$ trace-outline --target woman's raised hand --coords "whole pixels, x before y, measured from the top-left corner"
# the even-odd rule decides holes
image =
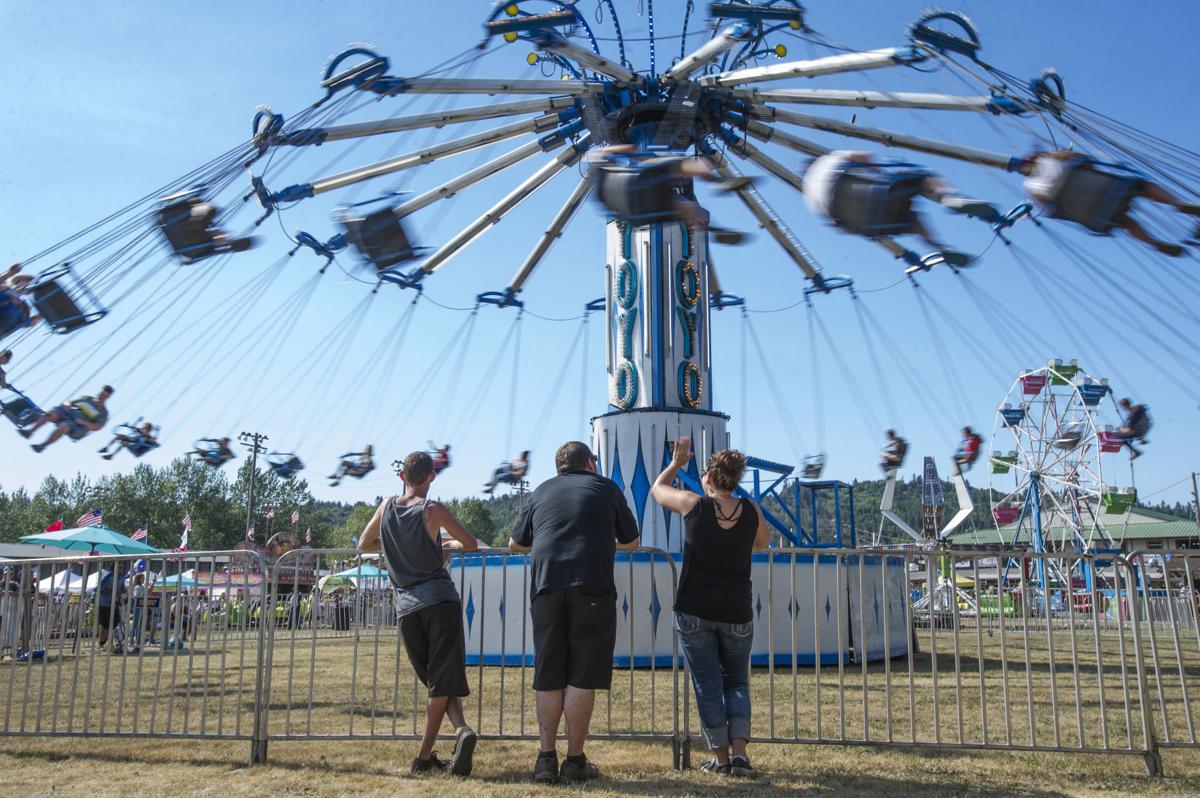
[[[672,464],[682,468],[686,466],[691,457],[691,439],[687,436],[682,436],[674,443]]]

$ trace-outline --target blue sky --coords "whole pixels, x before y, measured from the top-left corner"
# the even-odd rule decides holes
[[[102,364],[88,391],[114,383],[113,422],[144,416],[163,423],[165,446],[145,460],[159,464],[186,450],[194,438],[261,428],[272,446],[302,454],[314,492],[326,498],[368,499],[394,485],[387,471],[328,490],[321,479],[339,454],[374,442],[383,464],[432,438],[453,443],[456,463],[438,484],[443,496],[473,493],[498,459],[532,447],[535,480],[549,475],[557,443],[586,435],[586,417],[605,410],[602,322],[597,314],[586,329],[588,360],[567,356],[580,324],[524,317],[515,412],[509,417],[514,374],[511,348],[484,381],[514,318],[513,310],[482,309],[457,376],[458,346],[441,366],[432,361],[464,323],[464,313],[421,301],[402,346],[382,347],[413,297],[390,287],[373,296],[356,335],[342,337],[334,326],[369,295],[349,255],[323,276],[292,327],[292,298],[321,267],[316,256],[301,251],[261,295],[235,293],[292,247],[283,231],[335,232],[328,213],[335,201],[364,201],[397,181],[386,179],[336,198],[303,203],[264,224],[259,248],[228,263],[202,291],[164,312],[187,269],[171,264],[110,318],[61,345],[44,345],[12,369],[35,398],[50,404],[75,391]],[[327,58],[351,43],[369,43],[392,60],[391,74],[418,74],[476,44],[489,3],[455,0],[436,4],[282,2],[179,4],[3,4],[0,23],[8,35],[0,129],[5,143],[0,180],[5,199],[0,233],[11,263],[41,249],[247,138],[252,114],[262,102],[289,116],[320,96],[319,77]],[[1196,384],[1142,329],[1186,351],[1198,328],[1182,311],[1147,298],[1153,314],[1122,302],[1107,286],[1068,263],[1048,239],[1026,223],[1013,232],[1014,241],[1053,269],[1054,291],[1037,297],[1010,255],[997,243],[968,278],[1012,335],[1001,342],[951,273],[931,273],[920,283],[955,323],[933,314],[946,358],[931,337],[911,287],[895,284],[899,265],[870,243],[837,234],[812,217],[791,189],[767,183],[764,192],[828,272],[853,274],[869,312],[885,324],[892,342],[874,341],[879,356],[900,349],[938,399],[927,403],[889,363],[876,375],[848,296],[818,297],[817,312],[836,343],[835,352],[819,341],[820,401],[816,394],[804,306],[751,317],[794,421],[781,421],[752,349],[742,407],[741,318],[733,310],[715,315],[715,402],[730,415],[735,446],[773,460],[793,461],[824,446],[835,478],[874,477],[882,425],[897,425],[912,442],[914,455],[936,455],[944,469],[958,427],[969,422],[990,435],[995,410],[1020,368],[1036,367],[1048,356],[1079,357],[1084,367],[1150,405],[1156,425],[1148,455],[1137,462],[1136,482],[1143,494],[1185,498],[1183,479],[1195,464],[1197,402],[1150,361],[1170,366],[1179,381]],[[984,59],[1014,74],[1033,76],[1049,65],[1064,74],[1070,98],[1180,145],[1195,141],[1193,38],[1200,12],[1192,3],[1154,3],[1131,13],[1126,3],[962,2],[982,33]],[[469,306],[478,292],[502,288],[575,182],[562,176],[426,282],[429,298],[449,307]],[[530,311],[545,317],[572,317],[603,292],[602,219],[589,204],[524,292]],[[724,287],[760,312],[798,301],[804,279],[761,232],[749,246],[714,253]],[[857,112],[861,123],[1018,154],[1042,134],[1036,125],[958,115],[885,110]],[[900,44],[923,3],[812,3],[808,23],[832,42],[863,49]],[[35,455],[11,432],[1,433],[0,486],[35,485],[47,474],[100,474],[130,465],[126,454],[109,464],[96,457],[100,436]],[[421,146],[430,138],[422,131],[352,149],[333,144],[299,153],[294,164],[268,172],[273,188]],[[490,180],[417,218],[423,243],[441,244],[535,168],[533,164]],[[1134,248],[1058,226],[1052,229],[1130,290],[1161,292],[1127,256]],[[965,189],[1007,206],[1019,200],[1018,179],[898,150],[892,155],[928,164]],[[812,83],[836,88],[963,89],[942,76],[893,70]],[[537,76],[524,60],[528,46],[516,44],[487,55],[471,76]],[[406,189],[425,189],[480,161],[473,152],[407,175]],[[1184,303],[1194,286],[1193,260],[1169,265],[1156,259],[1147,266]],[[947,239],[978,251],[990,241],[985,227],[931,213]],[[705,197],[715,219],[751,231],[754,222],[735,200]],[[372,103],[353,118],[379,118],[407,112],[402,98]],[[627,36],[644,36],[646,25],[632,2],[618,2]],[[680,5],[659,3],[658,34],[678,34]],[[1105,465],[1122,487],[1132,480],[1123,460]],[[660,65],[680,47],[673,39],[659,43]],[[793,57],[807,56],[808,44],[784,37]],[[645,43],[633,43],[630,57],[645,65]],[[850,109],[810,109],[849,121]],[[775,150],[776,157],[799,166],[799,157]],[[508,142],[484,152],[490,157],[516,145]],[[881,398],[891,392],[897,414]]]

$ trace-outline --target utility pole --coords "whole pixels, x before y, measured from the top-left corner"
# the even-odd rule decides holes
[[[257,473],[257,456],[261,453],[266,453],[266,448],[262,445],[269,437],[256,432],[250,433],[242,431],[237,438],[251,453],[251,466],[248,478],[249,483],[245,529],[242,534],[245,540],[246,532],[250,529],[253,512],[255,489],[255,484]]]
[[[1200,492],[1197,487],[1197,472],[1192,472],[1191,477],[1193,489],[1193,506],[1196,517],[1196,519],[1198,534],[1200,534]]]

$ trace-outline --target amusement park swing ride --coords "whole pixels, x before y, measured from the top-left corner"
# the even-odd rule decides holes
[[[899,278],[911,285],[932,334],[945,309],[921,282],[932,269],[954,273],[989,325],[995,322],[963,272],[984,260],[938,240],[925,217],[934,208],[975,221],[987,243],[1001,241],[1025,270],[1031,260],[1017,240],[1035,227],[1064,249],[1056,224],[1101,236],[1130,235],[1172,256],[1180,246],[1160,240],[1197,209],[1169,192],[1197,193],[1164,164],[1189,157],[1186,150],[1154,138],[1154,158],[1143,153],[1137,131],[1069,101],[1063,79],[1052,70],[1026,81],[982,60],[980,34],[960,12],[925,11],[897,45],[862,51],[830,43],[809,26],[809,12],[795,0],[711,2],[705,27],[692,0],[671,9],[683,19],[679,35],[656,37],[653,0],[636,4],[649,25],[648,61],[636,65],[615,0],[600,0],[585,14],[583,2],[528,0],[497,4],[484,21],[482,43],[423,76],[393,76],[391,62],[372,47],[351,47],[328,62],[317,101],[290,118],[264,107],[254,115],[250,140],[21,264],[53,263],[0,296],[0,335],[26,357],[60,333],[60,348],[111,322],[118,301],[172,260],[186,267],[155,320],[203,289],[221,267],[254,246],[273,246],[261,226],[291,208],[324,197],[345,198],[334,214],[336,230],[295,232],[272,268],[251,277],[241,291],[261,298],[288,259],[308,252],[320,266],[273,314],[281,331],[262,354],[276,360],[328,267],[350,252],[365,267],[371,289],[312,358],[334,357],[375,294],[398,287],[413,297],[378,350],[381,391],[395,378],[395,357],[427,284],[456,257],[563,174],[578,180],[504,286],[479,293],[469,315],[438,358],[461,363],[481,306],[513,310],[517,319],[499,351],[518,363],[524,290],[590,197],[598,198],[607,215],[603,274],[594,278],[603,295],[582,314],[603,313],[608,407],[591,422],[600,471],[620,485],[642,527],[642,544],[679,556],[682,521],[654,505],[649,486],[681,434],[695,441],[696,457],[680,480],[698,491],[699,463],[731,444],[726,415],[713,404],[712,313],[735,308],[765,362],[743,299],[722,290],[709,248],[742,237],[714,223],[696,199],[697,179],[736,200],[802,275],[815,366],[818,334],[848,381],[853,378],[816,308],[836,293],[849,295],[877,376],[881,357],[901,364],[916,397],[927,391],[883,327],[867,310],[852,276],[828,274],[761,189],[767,184],[789,189],[840,231],[867,239],[900,263]],[[1022,374],[999,410],[985,463],[992,472],[993,517],[1012,543],[1049,551],[1049,525],[1070,527],[1076,551],[1108,547],[1102,519],[1128,512],[1136,494],[1116,487],[1108,464],[1130,442],[1107,382],[1059,360]],[[785,546],[857,546],[852,488],[825,476],[824,446],[795,467],[751,456],[748,484]],[[916,115],[979,114],[996,126],[1033,121],[1080,143],[1082,152],[1006,153],[842,120],[836,110],[899,108]],[[877,627],[880,594],[904,595],[907,575],[883,556],[868,583],[836,591],[838,566],[809,555],[777,555],[755,563],[756,591],[768,590],[769,572],[794,575],[799,560],[815,589],[846,612],[872,600]],[[856,148],[892,148],[1025,177],[1030,196],[1005,208],[964,196],[927,168]],[[538,161],[536,169],[446,240],[426,246],[414,232],[414,219],[502,173]],[[915,530],[892,509],[904,451],[885,467],[882,519],[921,545],[947,540],[974,510],[965,475],[980,452],[951,469],[959,509],[946,525]],[[827,76],[930,73],[940,69],[978,93],[809,88]],[[481,159],[427,189],[355,202],[358,188],[475,151]],[[363,141],[399,141],[382,160],[289,182],[307,153],[346,147],[338,162]],[[509,79],[448,76],[515,42],[530,46],[526,62],[543,77]],[[662,608],[658,587],[671,581],[664,562],[642,562],[628,589]],[[374,446],[344,454],[330,481],[364,478],[375,468]],[[43,413],[27,393],[9,388],[3,414],[22,430]],[[347,121],[363,107],[397,99],[438,103],[421,112]],[[198,439],[191,454],[215,468],[235,458],[228,436]],[[273,473],[290,479],[307,467],[298,453],[281,449],[266,456]],[[529,450],[496,468],[490,486],[525,480]],[[1158,210],[1156,239],[1129,216],[1135,199]],[[801,59],[788,58],[784,37],[800,38],[826,52]],[[136,423],[117,430],[131,453],[149,451]],[[197,353],[197,376],[218,370],[218,349]],[[443,467],[449,466],[450,434],[429,446]],[[783,602],[762,602],[782,613],[776,630],[797,622]],[[759,640],[756,658],[787,648],[779,641]],[[231,318],[217,312],[205,323],[212,333],[223,331]],[[397,155],[415,131],[427,132],[426,144]],[[1163,351],[1193,374],[1187,355],[1167,346]],[[660,656],[661,641],[626,656]],[[256,339],[223,341],[243,355]],[[788,404],[766,373],[782,417]],[[792,109],[805,106],[835,110],[826,117]],[[1042,587],[1071,576],[1038,573]],[[799,169],[782,160],[798,154],[812,161]],[[509,641],[483,647],[507,658]],[[189,407],[186,387],[168,407]],[[1155,341],[1156,331],[1139,319],[1139,331]],[[1018,358],[1030,348],[1004,340]],[[489,158],[490,147],[522,142]],[[477,104],[457,104],[465,96],[487,97]],[[481,566],[475,590],[491,578]],[[490,391],[491,370],[476,393]],[[483,610],[468,596],[468,614]]]

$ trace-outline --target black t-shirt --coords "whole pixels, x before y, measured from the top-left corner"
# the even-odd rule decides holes
[[[588,471],[573,471],[556,476],[538,486],[531,495],[527,505],[518,518],[511,535],[517,544],[532,548],[531,597],[552,589],[581,586],[616,595],[613,568],[616,543],[629,544],[639,537],[637,523],[621,491],[613,481]]]
[[[717,623],[745,624],[753,621],[751,570],[751,557],[758,526],[758,513],[749,501],[742,499],[741,514],[732,528],[724,529],[718,524],[712,498],[703,497],[684,518],[685,532],[684,557],[674,606],[675,610]]]

